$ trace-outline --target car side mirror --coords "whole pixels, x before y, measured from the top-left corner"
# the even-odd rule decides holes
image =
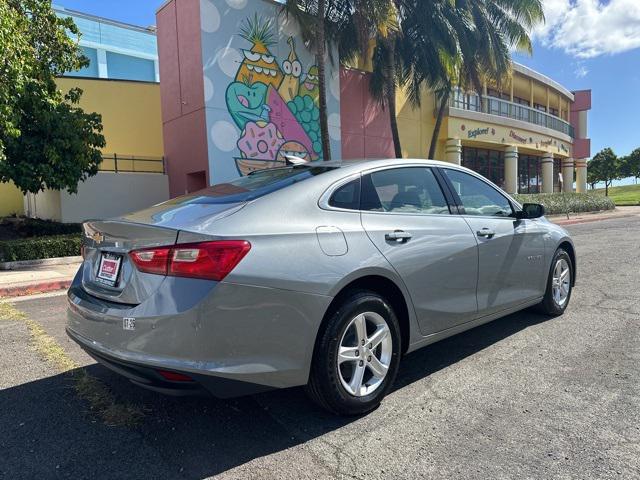
[[[522,205],[522,210],[516,212],[516,219],[534,219],[542,217],[545,213],[545,207],[541,204],[530,203],[526,203]]]

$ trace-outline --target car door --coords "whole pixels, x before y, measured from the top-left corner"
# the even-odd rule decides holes
[[[495,187],[480,177],[457,169],[442,168],[442,172],[447,179],[458,204],[460,213],[477,238],[479,257],[478,288],[477,292],[479,317],[508,309],[543,295],[546,278],[544,255],[545,230],[541,225],[541,220],[519,220],[515,218],[513,206],[508,198]]]
[[[476,242],[463,218],[450,213],[449,204],[432,168],[421,166],[398,167],[363,173],[362,177],[361,206],[362,225],[371,240],[402,278],[411,297],[422,334],[428,335],[474,319],[477,312],[476,292],[478,259]]]

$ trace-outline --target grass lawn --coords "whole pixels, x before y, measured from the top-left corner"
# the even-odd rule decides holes
[[[631,185],[615,187],[609,187],[609,196],[615,203],[618,206],[640,205],[640,184],[636,185]],[[594,191],[604,195],[605,191],[603,187]]]

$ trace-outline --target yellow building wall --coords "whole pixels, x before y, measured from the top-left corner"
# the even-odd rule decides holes
[[[14,214],[19,215],[24,215],[24,205],[23,196],[20,190],[12,183],[0,183],[0,217],[7,216]]]
[[[435,114],[437,108],[434,93],[425,89],[422,95],[420,106],[416,108],[411,104],[404,91],[400,90],[396,94],[398,128],[402,147],[403,157],[408,158],[427,158],[436,121]],[[444,160],[444,153],[447,134],[447,126],[448,120],[445,116],[442,123],[434,157],[438,160]]]
[[[107,144],[102,150],[105,156],[116,154],[120,157],[132,156],[139,157],[154,157],[161,158],[164,154],[163,145],[160,88],[158,83],[153,83],[113,80],[70,78],[58,78],[57,83],[59,88],[65,92],[74,87],[80,87],[83,91],[80,105],[86,112],[95,112],[102,115],[103,133]],[[147,170],[162,172],[162,163],[135,162],[136,165]],[[118,159],[119,169],[134,170],[134,162]],[[112,171],[115,165],[113,160],[105,159],[100,169]]]

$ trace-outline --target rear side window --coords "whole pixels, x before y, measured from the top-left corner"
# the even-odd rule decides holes
[[[360,200],[360,177],[340,187],[334,192],[329,201],[329,205],[332,207],[337,208],[353,210],[359,210]]]
[[[418,167],[406,167],[383,170],[366,175],[362,179],[361,209],[367,211],[402,213],[433,214],[450,214],[448,204],[433,172],[430,168]]]

